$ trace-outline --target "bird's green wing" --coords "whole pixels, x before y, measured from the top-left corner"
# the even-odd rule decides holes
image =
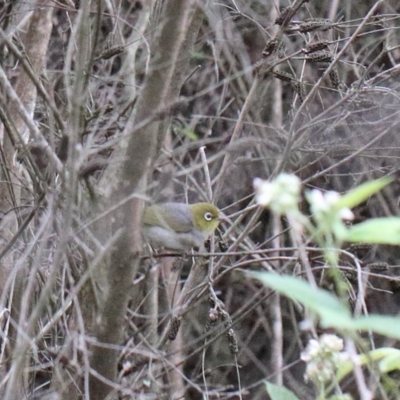
[[[143,220],[143,224],[150,226],[159,226],[176,232],[183,233],[192,231],[194,227],[190,211],[187,205],[182,203],[163,203],[165,204],[149,206],[145,210]]]

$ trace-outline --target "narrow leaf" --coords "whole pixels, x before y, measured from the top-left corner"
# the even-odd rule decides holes
[[[333,295],[328,291],[314,287],[304,280],[296,277],[267,272],[258,273],[253,271],[250,275],[264,283],[267,286],[288,297],[293,300],[299,302],[317,314],[321,319],[321,324],[325,327],[329,327],[333,326],[344,329],[347,329],[352,323],[349,310]]]
[[[391,316],[374,314],[371,314],[367,316],[362,316],[354,319],[352,324],[354,330],[368,331],[370,330],[376,333],[397,339],[400,339],[400,317]]]
[[[385,357],[380,361],[379,366],[380,371],[385,373],[390,372],[396,370],[400,370],[400,351],[397,349],[391,349],[397,353],[393,353]]]
[[[368,364],[372,361],[376,361],[380,360],[378,365],[381,372],[389,372],[395,369],[400,369],[400,350],[394,348],[385,347],[372,350],[364,354],[359,355],[357,364],[361,366]],[[336,377],[338,382],[354,369],[354,364],[350,361],[345,361],[347,362],[340,363]]]
[[[267,392],[271,399],[272,400],[299,400],[299,398],[292,392],[288,389],[284,387],[265,381]]]
[[[350,242],[364,242],[381,244],[400,245],[400,218],[394,217],[388,217],[386,218],[378,218],[370,219],[364,222],[354,225],[348,229],[343,239]]]
[[[389,184],[394,180],[388,177],[385,177],[380,179],[362,184],[355,188],[351,190],[346,194],[342,196],[337,206],[340,209],[344,207],[352,208],[360,204]]]
[[[373,314],[356,318],[352,318],[348,309],[331,293],[323,289],[313,287],[305,280],[291,276],[277,274],[269,272],[253,272],[249,274],[264,283],[267,286],[295,301],[299,302],[319,316],[323,327],[333,327],[337,329],[351,331],[371,331],[400,340],[400,317],[389,316]]]

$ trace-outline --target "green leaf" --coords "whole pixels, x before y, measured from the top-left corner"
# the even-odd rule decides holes
[[[353,331],[371,331],[400,340],[400,317],[389,316],[373,314],[356,318],[352,318],[349,311],[336,297],[326,290],[313,287],[307,281],[291,276],[287,276],[269,272],[251,272],[250,275],[264,283],[264,284],[289,298],[302,304],[308,308],[320,317],[321,327],[333,327],[340,330]]]
[[[381,372],[390,372],[394,370],[400,370],[400,350],[391,348],[390,349],[392,352],[382,359],[379,364],[379,368]]]
[[[385,347],[373,350],[364,354],[359,355],[358,360],[358,365],[362,366],[367,364],[372,361],[376,361],[380,360],[378,365],[381,372],[389,372],[396,369],[400,369],[400,350],[392,348]],[[345,361],[347,362],[340,363],[336,377],[337,381],[339,381],[345,377],[349,373],[354,369],[354,364],[350,361]]]
[[[354,399],[351,397],[345,397],[345,395],[338,394],[336,395],[331,396],[328,398],[325,399],[328,400],[337,400],[350,399]]]
[[[352,322],[349,311],[336,297],[326,290],[314,287],[304,280],[296,277],[267,272],[252,272],[251,275],[262,282],[267,286],[286,296],[295,301],[299,302],[313,311],[321,318],[321,325],[325,327],[334,327],[345,329],[351,326]]]
[[[292,392],[286,388],[269,382],[265,380],[266,388],[267,392],[271,399],[272,400],[299,400],[299,398]]]
[[[352,208],[360,204],[389,184],[394,180],[388,177],[385,177],[380,179],[362,184],[357,187],[341,197],[341,198],[337,205],[338,209],[341,209],[345,207]]]
[[[389,217],[385,218],[378,218],[370,219],[364,222],[354,225],[348,229],[347,233],[344,235],[343,240],[351,242],[363,242],[383,244],[398,245],[400,244],[400,218],[394,217]]]
[[[181,132],[185,137],[186,135],[189,139],[193,140],[197,140],[198,138],[198,137],[194,131],[190,129],[184,128],[186,129],[182,129]]]
[[[352,325],[354,330],[366,331],[370,330],[376,333],[397,339],[400,339],[400,317],[381,315],[375,314],[371,314],[366,316],[362,316],[354,319]]]

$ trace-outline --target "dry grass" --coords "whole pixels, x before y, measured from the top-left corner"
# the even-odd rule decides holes
[[[305,189],[346,191],[363,182],[391,174],[396,179],[388,188],[356,210],[357,221],[376,216],[398,215],[399,124],[400,7],[396,1],[294,1],[283,14],[276,3],[268,0],[195,2],[169,28],[172,35],[164,35],[169,1],[136,1],[111,0],[100,4],[75,1],[38,1],[31,7],[21,1],[5,5],[0,14],[0,111],[2,142],[0,157],[1,372],[0,387],[3,399],[39,398],[47,392],[64,399],[103,399],[97,381],[124,399],[266,399],[264,378],[287,386],[302,399],[315,399],[314,387],[303,380],[304,366],[298,356],[313,332],[298,329],[304,315],[299,306],[279,297],[244,275],[243,270],[275,270],[289,274],[303,274],[298,251],[305,250],[320,285],[331,288],[331,283],[320,277],[324,261],[307,236],[294,245],[287,222],[253,206],[253,177],[272,178],[282,171],[293,172],[301,178]],[[139,221],[142,202],[213,200],[227,217],[207,257],[143,258],[137,268],[130,261],[140,256]],[[387,263],[387,271],[370,270],[364,298],[369,312],[398,313],[399,255],[397,247],[379,247],[351,250],[365,268],[372,263]],[[364,371],[364,380],[377,399],[398,399],[398,388],[390,389],[391,376],[378,377],[376,372]],[[359,398],[366,398],[351,377],[341,388]],[[110,354],[110,373],[107,382],[98,374],[105,354]],[[37,26],[50,37],[48,44],[25,33]],[[365,346],[398,345],[384,338],[371,336]],[[353,268],[346,259],[343,267]]]

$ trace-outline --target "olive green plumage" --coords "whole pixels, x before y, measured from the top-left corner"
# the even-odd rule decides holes
[[[173,203],[171,202],[150,206],[145,209],[143,220],[143,233],[146,241],[156,248],[165,248],[169,250],[185,251],[194,248],[202,250],[204,246],[204,242],[215,230],[220,222],[218,209],[213,205],[209,203],[197,203],[189,205],[182,203]]]

